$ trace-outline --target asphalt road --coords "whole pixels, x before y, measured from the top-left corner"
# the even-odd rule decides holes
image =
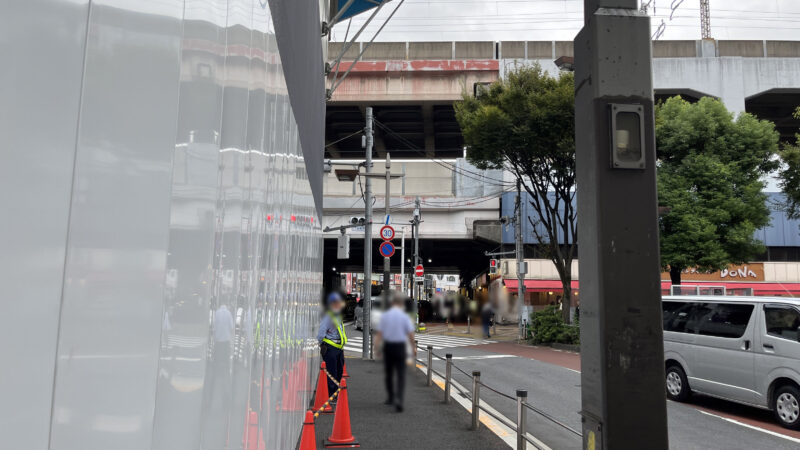
[[[442,356],[448,352],[454,354],[454,364],[468,373],[479,369],[483,382],[497,390],[513,396],[516,389],[528,389],[528,402],[551,416],[575,429],[580,431],[580,374],[577,370],[522,356],[497,357],[498,353],[482,350],[492,346],[455,347],[433,352]],[[793,437],[794,433],[769,424],[770,413],[695,396],[690,404],[668,402],[668,413],[670,449],[800,449],[800,439]],[[528,411],[528,431],[553,449],[581,448],[580,438],[536,414]],[[516,420],[516,403],[482,388],[481,399],[510,419]],[[455,380],[466,387],[471,386],[471,378],[454,369]],[[437,359],[433,366],[437,371],[444,372],[444,362]],[[743,408],[742,417],[728,413]],[[753,415],[767,426],[748,419]],[[419,356],[423,361],[426,357],[422,351]],[[727,412],[719,413],[719,408]]]

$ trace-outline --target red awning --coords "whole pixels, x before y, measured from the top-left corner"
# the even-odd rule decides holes
[[[562,290],[562,284],[560,280],[525,280],[525,289],[529,292],[542,292],[556,290]],[[503,281],[506,287],[510,290],[515,290],[518,286],[518,279],[504,279]],[[570,283],[573,290],[578,288],[578,281],[574,280]]]
[[[779,296],[800,295],[800,283],[771,283],[723,282],[719,283],[707,282],[698,282],[686,281],[683,285],[719,286],[723,286],[730,290],[746,288],[752,288],[755,295],[764,296]],[[525,280],[525,287],[528,292],[539,292],[558,291],[562,290],[562,283],[558,280]],[[517,279],[504,279],[503,282],[508,290],[517,290],[518,283]],[[671,282],[662,280],[661,285],[662,291],[670,291]],[[579,282],[574,280],[571,283],[572,289],[579,289]]]

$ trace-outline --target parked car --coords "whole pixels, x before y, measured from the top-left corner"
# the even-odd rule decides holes
[[[677,296],[663,298],[664,351],[666,370],[666,392],[669,399],[684,402],[694,392],[773,411],[777,421],[786,428],[800,429],[800,300],[784,298],[752,297]]]
[[[355,315],[355,310],[357,306],[358,296],[354,294],[347,294],[344,299],[345,301],[345,306],[343,312],[343,316],[344,320],[350,320],[354,319]]]
[[[371,297],[371,308],[370,321],[372,329],[376,329],[383,311],[382,296],[376,295]],[[364,299],[360,299],[355,309],[355,324],[356,330],[361,331],[363,328],[363,307]]]

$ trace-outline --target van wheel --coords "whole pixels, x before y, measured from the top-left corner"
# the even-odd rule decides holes
[[[775,391],[773,402],[774,408],[774,413],[777,420],[783,427],[794,429],[800,428],[800,390],[794,386],[790,385],[786,385],[779,388]]]
[[[684,371],[679,365],[675,364],[666,368],[666,392],[669,399],[677,401],[684,401],[689,397],[691,390],[690,392],[688,381]]]

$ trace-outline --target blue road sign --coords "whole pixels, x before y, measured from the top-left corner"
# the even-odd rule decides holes
[[[379,246],[379,250],[380,254],[384,257],[391,257],[393,256],[395,252],[395,248],[393,244],[389,241],[385,241]]]

